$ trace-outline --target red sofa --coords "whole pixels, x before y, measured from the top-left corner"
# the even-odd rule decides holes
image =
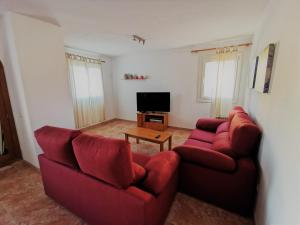
[[[71,130],[46,126],[40,129],[35,132],[36,139],[44,153],[39,156],[40,168],[45,191],[46,194],[65,207],[82,218],[88,223],[92,225],[163,225],[174,198],[177,187],[177,170],[179,163],[179,156],[174,152],[164,152],[151,157],[143,155],[131,153],[129,143],[121,140],[106,138],[99,136],[93,136],[82,134],[78,131]]]
[[[252,121],[242,107],[235,107],[230,113],[228,119],[219,119],[207,118],[198,120],[195,128],[183,145],[173,148],[182,158],[179,174],[179,188],[181,191],[217,205],[229,210],[245,215],[251,215],[254,203],[258,173],[255,159],[257,152],[261,134],[260,130]]]

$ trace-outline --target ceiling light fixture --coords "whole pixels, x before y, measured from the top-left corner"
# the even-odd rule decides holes
[[[137,35],[132,35],[133,39],[133,41],[137,41],[139,43],[143,43],[141,44],[145,45],[145,39]]]

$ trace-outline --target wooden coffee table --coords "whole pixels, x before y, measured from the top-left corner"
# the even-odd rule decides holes
[[[128,130],[124,132],[125,136],[125,140],[128,141],[129,137],[136,138],[136,143],[139,144],[139,139],[159,144],[160,146],[160,151],[163,151],[165,142],[168,141],[168,145],[170,151],[172,147],[172,134],[167,132],[162,132],[140,127],[136,127],[134,128],[128,129]]]

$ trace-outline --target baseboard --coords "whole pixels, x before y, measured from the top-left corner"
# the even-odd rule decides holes
[[[117,118],[113,118],[113,119],[106,120],[102,122],[95,124],[93,124],[93,125],[82,128],[79,130],[84,131],[88,130],[98,127],[96,126],[104,125],[111,122],[118,120]]]
[[[194,129],[189,128],[185,128],[173,126],[168,126],[168,128],[187,131],[191,131]],[[117,121],[122,121],[126,122],[137,123],[136,121],[124,119],[116,118],[112,120]],[[109,120],[108,122],[110,122]]]

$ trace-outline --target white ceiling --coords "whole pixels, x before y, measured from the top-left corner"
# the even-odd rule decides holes
[[[65,33],[65,44],[69,46],[101,53],[113,56],[138,51],[154,49],[160,49],[180,47],[197,44],[224,38],[242,35],[252,34],[262,16],[263,11],[268,1],[269,0],[0,0],[0,13],[7,10],[29,15],[60,25]],[[144,46],[132,41],[130,35],[136,34],[146,39],[146,44]]]

